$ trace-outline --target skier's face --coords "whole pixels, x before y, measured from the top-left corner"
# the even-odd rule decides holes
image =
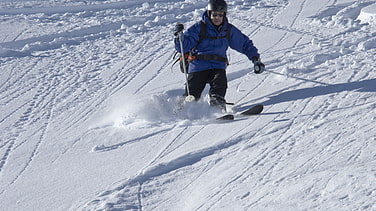
[[[213,24],[217,26],[221,25],[223,21],[224,17],[224,12],[218,12],[212,11],[214,12],[211,12],[210,18]]]

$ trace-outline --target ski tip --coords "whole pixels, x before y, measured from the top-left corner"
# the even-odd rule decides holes
[[[242,115],[255,115],[260,114],[263,110],[264,106],[262,104],[258,104],[240,113]]]
[[[216,120],[234,120],[235,118],[233,114],[228,114],[224,115],[220,117],[216,118]]]
[[[265,106],[261,104],[257,104],[256,107],[259,108],[260,112],[261,113],[264,107]]]

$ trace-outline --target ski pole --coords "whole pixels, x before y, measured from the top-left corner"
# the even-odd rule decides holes
[[[182,32],[179,32],[178,37],[180,45],[181,50],[181,54],[182,58],[184,72],[185,76],[186,84],[187,96],[185,97],[185,101],[188,102],[193,102],[195,99],[196,98],[192,95],[190,95],[188,80],[188,73],[186,67],[186,62],[184,57],[184,53],[182,39]]]
[[[268,72],[284,76],[300,80],[302,81],[311,82],[323,85],[330,85],[330,84],[314,80],[302,78],[300,77],[288,75],[280,73],[270,70],[265,70]]]

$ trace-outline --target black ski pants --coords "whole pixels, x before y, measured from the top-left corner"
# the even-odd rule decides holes
[[[223,69],[210,69],[206,70],[197,72],[189,73],[188,76],[189,93],[194,96],[196,100],[199,100],[204,89],[207,83],[210,85],[209,93],[210,101],[210,105],[216,106],[217,105],[225,105],[226,101],[225,100],[225,95],[228,87],[227,84],[227,80],[226,71]],[[185,94],[187,96],[187,86]]]

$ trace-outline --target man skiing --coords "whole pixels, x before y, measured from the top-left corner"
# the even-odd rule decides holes
[[[265,70],[265,65],[261,62],[259,53],[252,41],[237,28],[228,22],[227,16],[227,3],[223,0],[210,0],[207,9],[202,16],[202,21],[197,23],[192,26],[185,32],[181,36],[181,43],[186,54],[190,52],[190,58],[186,88],[185,97],[189,94],[194,96],[195,100],[199,100],[204,89],[208,82],[210,86],[209,95],[210,100],[209,104],[225,111],[226,105],[225,97],[227,88],[227,79],[225,70],[228,64],[226,53],[228,47],[246,55],[254,64],[254,71],[257,75]],[[181,53],[180,41],[178,35],[183,32],[184,27],[182,23],[177,23],[174,29],[175,41],[175,49]],[[204,37],[202,37],[202,30],[204,30]]]

